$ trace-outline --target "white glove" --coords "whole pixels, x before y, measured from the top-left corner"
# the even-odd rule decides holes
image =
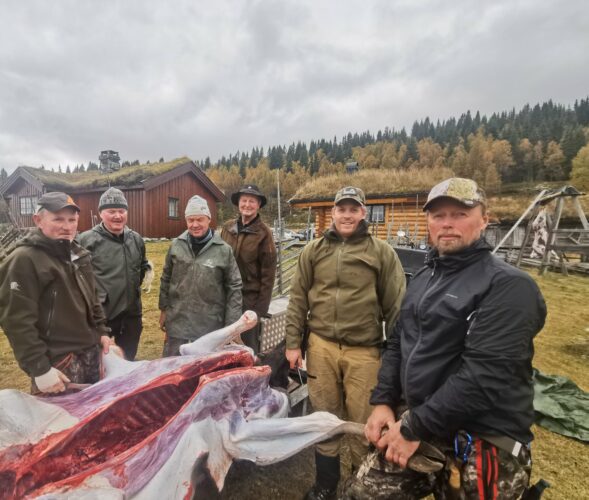
[[[35,377],[34,379],[38,389],[42,392],[47,393],[53,393],[65,391],[65,384],[70,382],[69,378],[65,376],[62,372],[53,367],[51,367],[49,371],[42,375]]]

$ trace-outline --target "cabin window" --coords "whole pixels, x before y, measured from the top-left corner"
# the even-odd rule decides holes
[[[179,199],[170,197],[169,199],[168,197],[168,217],[171,218],[178,218],[179,216],[178,205],[179,207]]]
[[[384,223],[384,205],[370,205],[366,207],[367,211],[366,220],[371,223]]]
[[[35,213],[36,206],[38,197],[32,196],[20,196],[20,215],[31,215]]]

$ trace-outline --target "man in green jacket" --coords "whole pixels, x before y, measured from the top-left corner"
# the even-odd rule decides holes
[[[80,210],[71,197],[60,191],[44,194],[37,202],[37,212],[32,216],[37,228],[18,243],[16,248],[0,268],[0,325],[7,336],[19,365],[32,379],[32,393],[56,393],[64,391],[68,383],[95,383],[100,379],[101,349],[106,353],[111,343],[105,317],[96,293],[95,280],[89,253],[73,241],[76,233]]]
[[[128,204],[123,192],[116,188],[111,187],[101,195],[98,207],[101,223],[79,235],[78,242],[92,254],[92,264],[96,275],[99,297],[111,330],[111,334],[117,345],[123,349],[126,359],[134,361],[142,329],[141,283],[149,266],[146,256],[145,244],[141,236],[126,226],[128,215]]]
[[[160,312],[160,327],[166,334],[163,352],[163,357],[179,355],[179,346],[195,340],[206,334],[238,321],[242,313],[242,282],[239,270],[231,249],[210,227],[210,212],[206,200],[196,195],[189,200],[185,212],[187,230],[174,240],[167,254],[161,279],[159,303]]]
[[[369,396],[376,383],[380,362],[380,349],[384,340],[384,332],[397,318],[405,288],[405,277],[400,261],[391,246],[368,233],[364,193],[358,188],[349,186],[337,191],[332,212],[333,225],[322,237],[307,245],[300,256],[291,290],[286,322],[286,355],[292,369],[302,365],[301,343],[305,329],[309,330],[306,358],[307,364],[309,397],[314,410],[331,412],[339,417],[364,424],[370,413]],[[316,483],[305,497],[310,500],[335,498],[340,475],[340,438],[335,438],[316,445]],[[358,467],[367,449],[367,441],[355,436],[351,442],[352,465]]]

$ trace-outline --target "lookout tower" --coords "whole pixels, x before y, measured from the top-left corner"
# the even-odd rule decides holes
[[[102,152],[99,154],[100,167],[101,172],[106,173],[119,170],[121,168],[120,161],[120,157],[118,152],[111,150],[100,151]]]

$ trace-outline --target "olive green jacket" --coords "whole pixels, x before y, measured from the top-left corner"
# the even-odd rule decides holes
[[[135,316],[141,315],[142,310],[140,286],[148,266],[146,255],[145,245],[141,236],[125,226],[121,239],[109,232],[102,223],[78,235],[78,242],[92,254],[92,264],[95,272],[98,288],[98,295],[108,320],[112,320],[122,313]]]
[[[96,293],[96,285],[89,252],[75,243],[47,238],[39,230],[35,230],[23,239],[0,267],[0,325],[8,338],[20,367],[31,377],[42,375],[67,355],[100,344],[100,335],[108,335],[109,330],[106,326],[106,320]]]
[[[165,325],[167,335],[173,338],[185,339],[191,341],[213,331],[228,325],[238,320],[242,313],[241,277],[230,247],[215,233],[199,253],[195,256],[190,243],[188,230],[174,239],[167,253],[161,279],[159,302],[159,309],[166,312]]]
[[[241,275],[243,283],[243,304],[244,310],[250,309],[256,312],[259,316],[265,315],[268,311],[275,279],[277,258],[275,246],[270,229],[264,224],[259,216],[250,224],[238,231],[237,219],[229,220],[222,228],[221,237],[232,247]]]
[[[356,233],[344,241],[333,228],[327,231],[323,237],[309,243],[300,255],[291,289],[286,321],[286,335],[287,349],[300,348],[302,335],[307,324],[310,331],[326,339],[350,346],[377,346],[383,343],[383,320],[387,329],[398,317],[406,283],[402,266],[392,247],[385,242],[369,235],[366,222],[362,221]]]

